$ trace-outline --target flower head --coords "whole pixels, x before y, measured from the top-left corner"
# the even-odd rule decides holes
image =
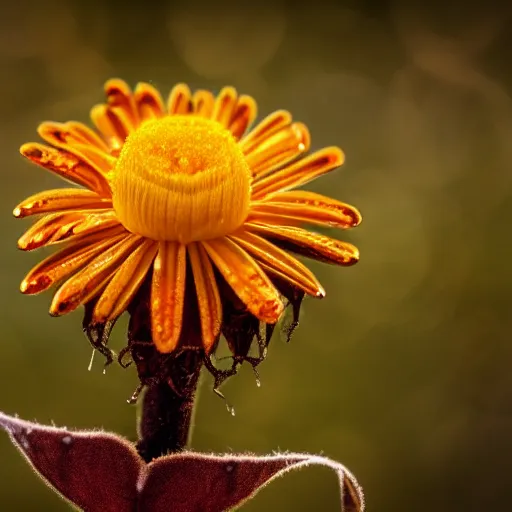
[[[23,156],[80,187],[49,190],[31,196],[13,209],[16,218],[38,215],[38,219],[18,241],[21,250],[32,250],[46,245],[63,244],[61,249],[34,267],[20,284],[23,294],[36,294],[58,284],[49,312],[56,317],[86,305],[85,330],[102,346],[107,344],[109,328],[126,309],[135,317],[150,319],[147,334],[160,354],[175,353],[184,348],[195,348],[211,355],[222,332],[235,356],[247,359],[250,345],[262,325],[270,332],[283,313],[285,299],[297,305],[305,294],[323,298],[324,289],[310,270],[292,253],[339,265],[351,265],[358,260],[358,250],[352,245],[302,228],[303,224],[348,228],[358,225],[362,217],[354,207],[316,193],[296,189],[343,164],[344,156],[339,147],[327,147],[309,155],[310,137],[306,126],[293,120],[287,111],[274,112],[248,131],[257,114],[255,101],[227,86],[215,97],[205,89],[191,93],[186,84],[173,87],[166,106],[157,90],[145,83],[139,84],[133,92],[123,81],[115,79],[105,83],[107,102],[94,107],[90,114],[96,130],[77,122],[43,122],[37,131],[47,144],[29,143],[20,147]]]

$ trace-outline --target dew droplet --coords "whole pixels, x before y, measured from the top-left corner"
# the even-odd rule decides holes
[[[30,447],[29,441],[28,440],[26,436],[27,432],[25,431],[21,431],[19,435],[19,440],[18,440],[24,450],[28,450]]]
[[[233,406],[227,402],[226,403],[226,407],[229,413],[234,417],[235,415],[235,410],[234,406]]]
[[[258,388],[261,387],[261,382],[259,373],[256,367],[257,366],[253,366],[253,371],[255,378],[256,385]]]
[[[72,437],[70,435],[66,435],[66,436],[62,438],[62,443],[66,445],[70,445],[73,441]]]
[[[95,350],[93,349],[89,365],[88,366],[88,371],[90,372],[92,369],[92,367],[95,355]]]
[[[134,391],[130,398],[127,401],[128,404],[132,405],[136,403],[143,389],[144,385],[142,384],[140,384]]]

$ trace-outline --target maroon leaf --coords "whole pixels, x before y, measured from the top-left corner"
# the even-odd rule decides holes
[[[142,465],[141,460],[132,445],[120,438],[111,434],[100,432],[73,432],[63,429],[45,426],[25,421],[0,413],[0,424],[9,434],[12,440],[36,471],[63,496],[82,509],[89,511],[133,511],[133,506],[137,499],[136,484]]]
[[[291,470],[314,464],[320,464],[331,468],[337,473],[340,485],[342,512],[363,512],[365,507],[362,490],[353,475],[340,464],[326,458],[312,455],[291,453],[264,457],[252,455],[227,455],[217,456],[187,452],[166,456],[146,464],[129,442],[115,435],[102,432],[75,432],[24,421],[0,413],[0,424],[9,434],[12,440],[33,467],[57,492],[77,506],[86,511],[121,511],[162,512],[223,511],[239,505],[250,498],[272,480]]]
[[[353,475],[340,464],[324,457],[294,453],[271,456],[241,455],[231,455],[217,456],[194,453],[184,453],[160,458],[149,464],[146,482],[141,492],[140,510],[146,512],[166,512],[171,509],[176,512],[204,511],[219,512],[231,509],[249,499],[272,480],[291,470],[314,464],[324,465],[334,470],[339,478],[341,497],[341,512],[363,512],[365,508],[363,492]]]

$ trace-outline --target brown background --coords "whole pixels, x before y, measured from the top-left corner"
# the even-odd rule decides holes
[[[21,278],[45,253],[24,254],[16,250],[16,240],[28,223],[12,219],[11,210],[19,200],[37,191],[63,185],[55,177],[21,160],[17,146],[36,137],[35,129],[40,120],[87,120],[89,108],[102,99],[102,83],[111,76],[120,76],[132,83],[149,80],[166,93],[176,81],[216,90],[228,83],[257,98],[261,115],[284,107],[310,126],[314,147],[338,144],[347,152],[346,166],[311,185],[312,189],[358,205],[365,218],[359,229],[341,235],[361,248],[361,263],[347,270],[312,264],[328,291],[324,301],[306,301],[301,325],[290,345],[275,337],[268,360],[261,366],[262,387],[258,389],[248,367],[223,388],[238,413],[231,418],[221,401],[210,392],[211,378],[204,379],[193,446],[202,451],[312,451],[341,460],[356,473],[366,490],[370,510],[403,512],[506,510],[511,496],[512,452],[511,234],[512,204],[512,131],[511,18],[505,2],[435,2],[424,8],[409,2],[361,2],[244,4],[238,1],[209,8],[193,1],[165,2],[16,1],[0,6],[0,148],[1,152],[0,221],[2,248],[0,255],[0,409],[30,419],[83,428],[101,427],[134,438],[134,409],[124,403],[136,384],[134,372],[113,368],[103,376],[99,363],[87,372],[90,350],[80,328],[81,312],[56,320],[46,315],[51,296],[24,297],[17,291]],[[336,479],[328,470],[312,468],[274,482],[243,510],[338,511]],[[37,480],[3,434],[0,438],[0,510],[65,510],[69,508]],[[122,346],[124,321],[115,331],[113,345]]]

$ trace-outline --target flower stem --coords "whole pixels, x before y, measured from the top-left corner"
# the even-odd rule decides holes
[[[187,446],[191,432],[191,422],[194,410],[197,386],[202,365],[202,356],[196,351],[188,350],[175,357],[169,357],[165,364],[165,378],[159,379],[147,384],[142,400],[138,427],[139,433],[139,440],[136,446],[139,453],[147,463],[160,456],[181,451]]]

